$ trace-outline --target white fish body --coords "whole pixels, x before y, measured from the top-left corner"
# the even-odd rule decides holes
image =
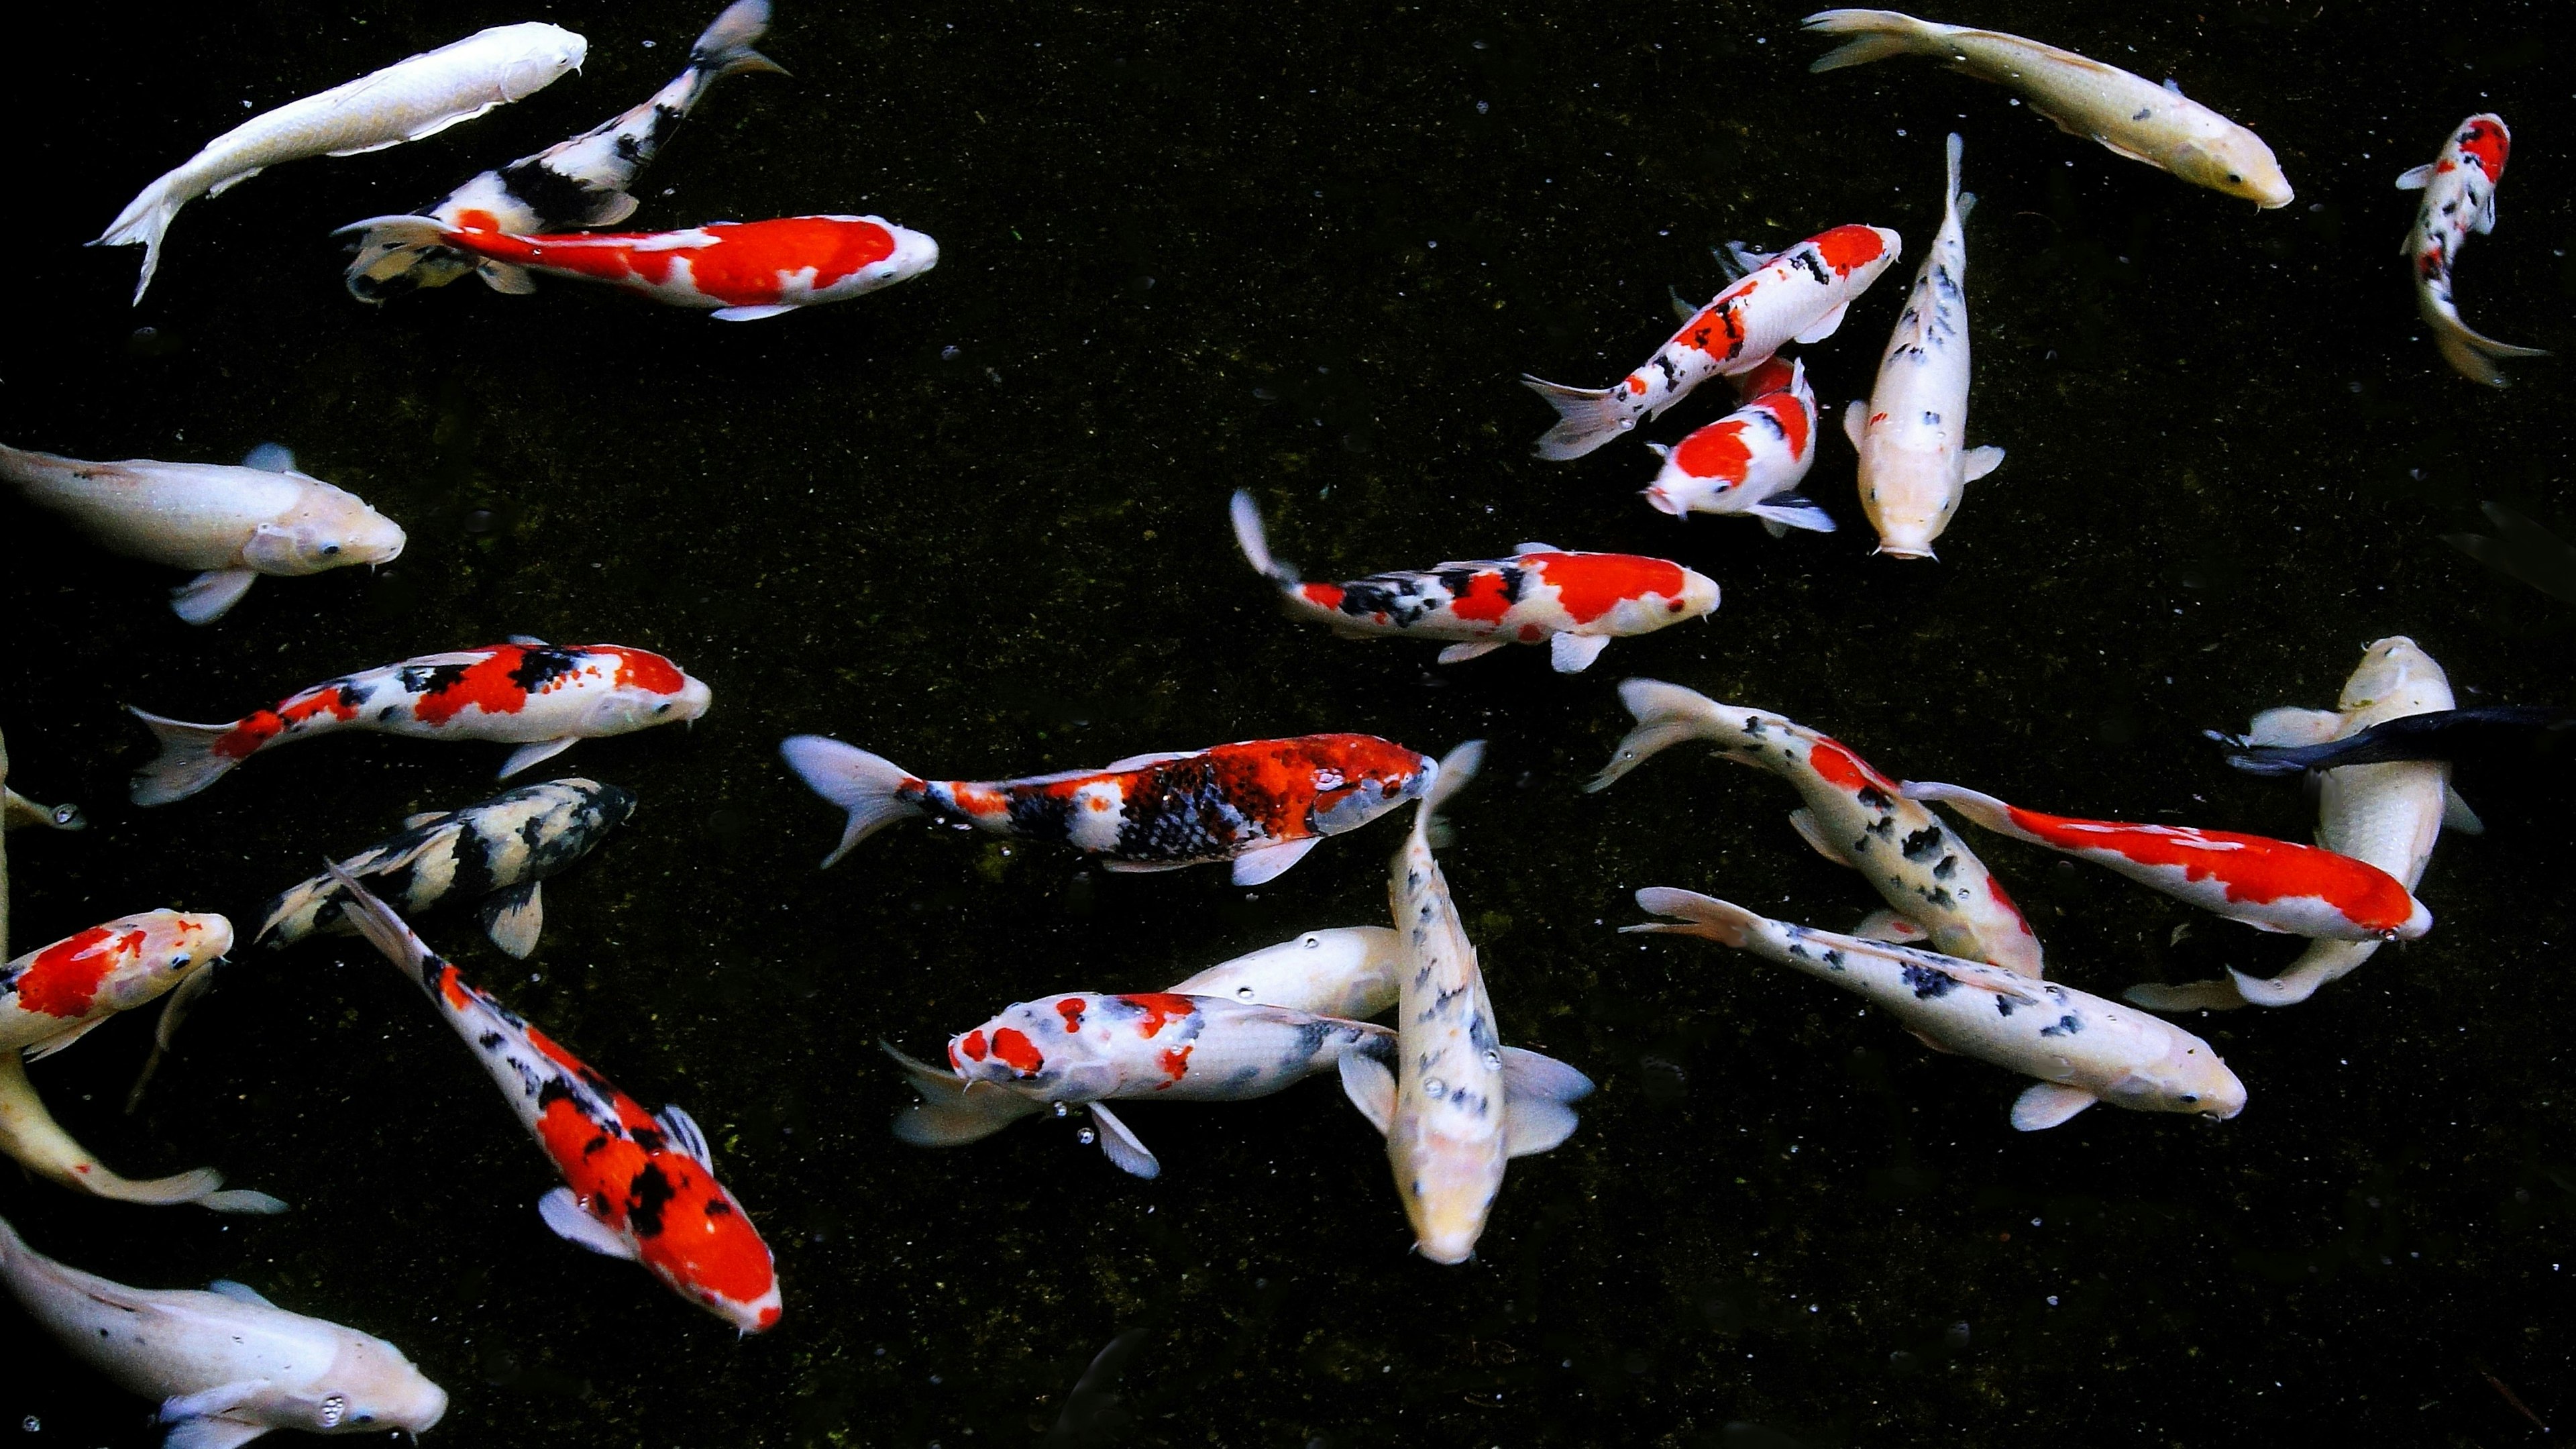
[[[204,571],[172,594],[172,609],[191,624],[207,624],[230,609],[259,576],[306,576],[352,564],[383,564],[399,557],[407,540],[401,527],[349,492],[295,470],[287,450],[267,445],[241,465],[174,463],[142,459],[97,463],[0,446],[0,474],[30,502],[61,515],[110,552],[170,567]]]
[[[136,1289],[69,1267],[32,1251],[5,1221],[0,1221],[0,1282],[71,1352],[129,1391],[160,1402],[166,1449],[228,1449],[278,1428],[327,1433],[421,1432],[435,1425],[446,1411],[446,1395],[388,1342],[337,1324],[281,1309],[239,1283],[217,1282],[209,1291]]]
[[[1948,179],[1943,222],[1916,276],[1881,363],[1870,400],[1848,405],[1843,424],[1859,455],[1858,486],[1863,509],[1880,535],[1879,553],[1902,558],[1933,558],[1932,542],[1947,528],[1967,484],[1988,474],[2004,459],[2000,447],[1965,448],[1971,370],[1964,283],[1966,263],[1962,223],[1976,199],[1959,191],[1961,140],[1954,132],[1948,138]]]
[[[2546,355],[2545,351],[2500,343],[2471,330],[2458,315],[2453,289],[2452,270],[2470,231],[2491,233],[2496,217],[2495,193],[2508,159],[2511,134],[2499,115],[2481,112],[2456,126],[2436,160],[2403,173],[2396,182],[2398,189],[2421,189],[2424,197],[2401,249],[2413,264],[2419,311],[2443,356],[2465,378],[2499,388],[2508,381],[2497,359]]]
[[[554,25],[532,22],[489,28],[439,49],[421,53],[344,84],[260,114],[216,138],[186,162],[146,186],[92,245],[144,245],[147,251],[135,295],[138,304],[157,268],[158,254],[168,225],[180,207],[199,196],[217,195],[269,166],[315,156],[355,155],[426,137],[541,89],[583,63],[587,42],[582,36]]]
[[[2024,1132],[2055,1126],[2100,1100],[2131,1109],[2233,1118],[2245,1104],[2244,1088],[2205,1040],[2151,1015],[2083,992],[1936,952],[1787,924],[1690,891],[1649,887],[1636,893],[1642,909],[1679,920],[1624,927],[1624,931],[1699,935],[1822,978],[1886,1010],[1928,1044],[2040,1079],[2015,1102],[2012,1124]]]
[[[1217,964],[1166,989],[1173,994],[1215,997],[1321,1015],[1363,1020],[1384,1014],[1397,1004],[1404,938],[1388,927],[1368,926],[1309,931],[1294,939]]]
[[[2294,193],[2270,148],[2255,133],[2187,97],[2171,82],[2161,86],[2128,71],[2016,35],[1932,22],[1884,9],[1836,9],[1809,16],[1803,23],[1810,31],[1858,37],[1815,61],[1810,70],[1827,71],[1907,53],[1938,57],[1966,75],[2008,87],[2023,97],[2034,111],[2071,134],[2091,139],[2118,154],[2167,171],[2188,182],[2275,209],[2290,204]]]

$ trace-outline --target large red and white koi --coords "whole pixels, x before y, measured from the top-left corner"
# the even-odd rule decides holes
[[[130,710],[154,732],[164,752],[135,775],[130,792],[136,805],[164,805],[198,792],[256,753],[313,736],[352,729],[426,739],[491,741],[519,745],[498,772],[503,779],[556,755],[581,739],[606,737],[699,718],[712,701],[708,687],[659,654],[611,644],[555,646],[524,637],[507,644],[421,657],[320,682],[240,719],[224,724],[188,723]]]
[[[1829,532],[1837,527],[1829,513],[1795,490],[1812,466],[1818,409],[1800,361],[1775,357],[1737,380],[1743,405],[1723,419],[1694,430],[1675,445],[1646,444],[1664,463],[1644,495],[1652,507],[1680,518],[1692,512],[1747,515],[1759,519],[1774,538],[1793,528]]]
[[[710,1148],[696,1123],[676,1105],[652,1114],[562,1046],[462,977],[455,966],[432,952],[392,910],[344,871],[332,867],[350,921],[365,938],[426,992],[438,1013],[469,1045],[566,1182],[539,1200],[540,1217],[556,1234],[589,1251],[638,1262],[674,1292],[751,1334],[771,1328],[781,1315],[781,1296],[771,1253],[735,1197],[715,1178]]]
[[[935,240],[872,216],[810,215],[745,223],[721,222],[665,233],[577,233],[518,235],[487,229],[446,226],[426,216],[386,216],[354,223],[340,233],[364,231],[372,244],[441,245],[480,259],[477,271],[494,290],[513,295],[532,292],[534,273],[605,283],[669,305],[709,309],[721,321],[757,320],[880,290],[931,269],[939,258]]]
[[[1548,400],[1560,415],[1559,423],[1540,439],[1536,451],[1541,458],[1564,460],[1583,456],[1650,416],[1658,416],[1709,377],[1738,375],[1756,370],[1789,341],[1818,342],[1838,329],[1850,303],[1896,259],[1902,242],[1895,230],[1847,224],[1808,239],[1773,257],[1737,249],[1737,258],[1750,269],[1692,317],[1644,365],[1607,390],[1577,390],[1524,375],[1524,384]]]
[[[1687,739],[1708,742],[1726,759],[1772,773],[1791,783],[1806,803],[1789,817],[1800,837],[1826,859],[1859,870],[1894,909],[1922,927],[1935,948],[2037,978],[2045,972],[2042,948],[2021,911],[1976,854],[1936,814],[1906,798],[1897,784],[1838,741],[1776,714],[1720,703],[1683,687],[1634,678],[1620,685],[1621,699],[1638,722],[1587,788],[1602,790],[1650,757]]]
[[[1258,885],[1294,866],[1322,838],[1358,828],[1430,787],[1437,762],[1387,740],[1354,733],[1235,742],[1198,751],[1136,755],[1101,768],[995,781],[931,780],[917,777],[879,756],[823,736],[795,736],[781,743],[782,756],[809,788],[849,813],[844,835],[822,864],[828,868],[866,837],[899,819],[914,816],[964,824],[1003,835],[1063,843],[1097,857],[1112,872],[1149,872],[1231,860],[1235,884]]]
[[[2470,329],[2459,316],[2453,294],[2452,271],[2469,232],[2491,233],[2496,219],[2495,195],[2510,149],[2510,133],[2499,115],[2483,112],[2460,122],[2434,162],[2414,167],[2396,179],[2397,188],[2423,191],[2421,206],[2400,251],[2413,261],[2418,309],[2443,357],[2465,378],[2492,386],[2505,386],[2508,377],[2496,364],[2498,359],[2548,355],[2542,350],[2501,344]]]
[[[1901,787],[1908,799],[1944,803],[1983,828],[2084,859],[2203,909],[2264,930],[2331,940],[2410,940],[2427,933],[2432,915],[2400,882],[2378,867],[2328,849],[2237,832],[2060,817],[2018,807],[1948,783],[1909,782]]]
[[[1545,544],[1523,544],[1511,559],[1443,562],[1428,570],[1383,573],[1339,584],[1301,583],[1293,567],[1271,557],[1257,507],[1247,492],[1237,491],[1230,510],[1239,545],[1254,569],[1277,584],[1295,614],[1322,621],[1344,635],[1457,640],[1438,655],[1440,664],[1464,662],[1516,643],[1549,645],[1552,668],[1569,674],[1590,666],[1612,638],[1639,635],[1712,612],[1720,600],[1716,582],[1670,561],[1634,555],[1561,551]]]

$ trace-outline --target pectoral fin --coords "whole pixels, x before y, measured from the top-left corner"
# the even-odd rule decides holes
[[[2421,190],[2427,186],[2434,173],[2434,167],[2431,162],[2411,168],[2403,173],[2394,181],[2396,188],[2402,190]]]
[[[2443,828],[2463,834],[2478,835],[2485,833],[2486,828],[2482,820],[2456,790],[2446,787],[2444,799]]]
[[[1968,450],[1963,457],[1963,482],[1974,482],[1990,474],[2005,460],[2005,449],[1989,445]]]
[[[1345,1053],[1339,1061],[1339,1073],[1346,1096],[1383,1136],[1388,1132],[1394,1106],[1396,1084],[1392,1072],[1384,1063],[1356,1053]]]
[[[1550,637],[1550,661],[1555,672],[1569,674],[1583,671],[1595,662],[1610,641],[1609,636],[1558,633]]]
[[[569,1187],[558,1187],[541,1198],[538,1205],[540,1214],[547,1227],[564,1240],[603,1256],[632,1260],[637,1256],[634,1245],[582,1208]]]
[[[481,909],[487,933],[496,945],[514,958],[525,959],[536,948],[543,925],[542,882],[530,881],[489,898]]]
[[[265,1377],[223,1383],[189,1394],[167,1398],[159,1408],[158,1418],[165,1423],[207,1419],[235,1410],[265,1394],[275,1387],[274,1381]]]
[[[1849,302],[1837,306],[1795,336],[1793,340],[1802,344],[1814,344],[1830,337],[1840,327],[1848,311]]]
[[[30,1063],[43,1060],[66,1049],[112,1018],[112,1015],[102,1015],[81,1023],[73,1028],[25,1048],[25,1059]]]
[[[577,742],[578,736],[568,736],[562,738],[523,745],[513,751],[503,765],[496,778],[506,779],[559,754]]]
[[[241,466],[257,470],[284,474],[296,471],[296,460],[292,450],[283,445],[271,442],[257,445],[243,458]]]
[[[760,320],[782,315],[799,309],[801,304],[768,304],[748,306],[728,307],[713,311],[710,316],[718,320],[733,321]]]
[[[1844,934],[1895,945],[1921,946],[1929,937],[1922,925],[1890,908],[1881,908],[1867,914]]]
[[[1127,1126],[1101,1103],[1090,1103],[1089,1112],[1097,1130],[1099,1145],[1112,1163],[1130,1174],[1147,1179],[1159,1177],[1160,1163]]]
[[[1564,1103],[1543,1098],[1523,1098],[1506,1096],[1503,1121],[1507,1157],[1516,1158],[1546,1152],[1563,1142],[1579,1125],[1578,1113]]]
[[[2342,716],[2335,711],[2283,706],[2261,712],[2252,719],[2243,740],[2247,746],[2303,746],[2321,743],[2331,739],[2342,722]]]
[[[1856,450],[1862,446],[1866,435],[1868,408],[1866,401],[1855,400],[1846,405],[1842,418],[1843,429]]]
[[[171,608],[182,620],[193,625],[206,625],[221,617],[239,602],[260,575],[248,568],[204,571],[171,591]]]
[[[670,1145],[681,1151],[712,1172],[714,1168],[710,1148],[702,1131],[689,1114],[677,1104],[666,1104],[655,1117]]]
[[[1919,1029],[1907,1028],[1909,1034],[1915,1037],[1921,1044],[1930,1049],[1945,1054],[1958,1055],[1956,1050]]]
[[[2041,1081],[2031,1086],[2017,1098],[2011,1110],[2011,1123],[2016,1130],[2027,1132],[2048,1129],[2064,1123],[2099,1100],[2094,1094],[2075,1087]]]
[[[195,1417],[171,1422],[160,1449],[235,1449],[270,1432],[270,1425],[227,1418]]]
[[[1156,873],[1189,868],[1197,862],[1136,861],[1109,859],[1098,862],[1103,870],[1112,873]]]
[[[1820,855],[1832,863],[1850,868],[1858,868],[1825,834],[1822,827],[1808,808],[1801,807],[1790,812],[1788,819],[1796,833]]]
[[[1453,644],[1441,649],[1436,662],[1444,665],[1460,663],[1481,657],[1506,647],[1507,641],[1495,640],[1486,640]]]
[[[1256,886],[1274,879],[1296,865],[1318,844],[1321,837],[1311,837],[1264,847],[1236,858],[1232,865],[1232,882],[1240,886]]]
[[[219,1279],[208,1283],[206,1291],[241,1302],[263,1307],[276,1308],[275,1304],[251,1287],[235,1280]]]

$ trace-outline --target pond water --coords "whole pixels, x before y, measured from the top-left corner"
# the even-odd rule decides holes
[[[1883,768],[2068,812],[2308,836],[2314,808],[2294,785],[2230,773],[2198,733],[2281,703],[2329,705],[2369,639],[2412,635],[2472,702],[2566,703],[2570,608],[2446,546],[2493,499],[2567,529],[2568,370],[2540,360],[2497,393],[2452,376],[2423,337],[2398,249],[2416,201],[2389,185],[2470,112],[2499,110],[2525,145],[2458,277],[2468,321],[2512,343],[2576,348],[2576,129],[2557,5],[2257,3],[2129,10],[2018,0],[1942,16],[2031,34],[2184,86],[2270,141],[2299,199],[2262,213],[2059,133],[1994,89],[1911,60],[1817,76],[1794,8],[1700,5],[834,7],[784,0],[765,50],[795,74],[727,80],[648,173],[635,226],[870,211],[939,239],[938,269],[875,297],[740,326],[570,282],[504,297],[471,282],[371,309],[344,294],[333,226],[414,205],[643,99],[716,5],[309,6],[272,1],[165,12],[63,6],[32,24],[9,92],[16,318],[0,341],[0,440],[83,457],[227,461],[276,441],[410,530],[396,565],[264,584],[207,630],[170,616],[165,571],[108,557],[33,510],[2,504],[11,783],[91,810],[88,833],[12,840],[18,948],[160,904],[233,914],[425,811],[487,796],[499,749],[359,737],[307,744],[167,809],[124,803],[150,742],[122,709],[223,720],[336,673],[518,634],[659,649],[714,687],[699,725],[582,744],[554,766],[634,789],[636,817],[550,890],[543,946],[512,964],[454,910],[417,921],[428,940],[647,1104],[686,1105],[779,1257],[785,1321],[750,1340],[545,1231],[533,1204],[557,1179],[420,994],[353,941],[238,954],[134,1118],[118,1111],[150,1026],[122,1020],[33,1074],[64,1123],[129,1174],[212,1164],[295,1205],[271,1220],[97,1203],[11,1173],[0,1210],[45,1253],[148,1287],[227,1278],[395,1341],[454,1397],[434,1444],[1813,1445],[2531,1441],[2570,1404],[2576,1097],[2561,1063],[2570,852],[2559,836],[2446,838],[2422,889],[2440,925],[2295,1009],[2188,1017],[2248,1083],[2250,1106],[2227,1124],[2097,1109],[2043,1134],[2007,1126],[2019,1078],[1918,1044],[1825,985],[1701,943],[1618,937],[1637,886],[1681,885],[1838,930],[1878,902],[1793,835],[1778,782],[1684,748],[1597,797],[1579,789],[1627,725],[1613,686],[1647,674],[1828,729]],[[1080,1142],[1081,1113],[935,1152],[887,1135],[910,1091],[875,1043],[926,1054],[1008,1003],[1063,989],[1145,990],[1312,927],[1384,922],[1388,821],[1249,891],[1216,869],[1110,876],[1069,853],[911,825],[818,872],[839,820],[780,767],[783,735],[829,731],[929,775],[984,778],[1324,729],[1492,749],[1442,855],[1510,1040],[1573,1062],[1601,1083],[1564,1147],[1516,1163],[1472,1265],[1417,1259],[1376,1136],[1327,1078],[1247,1106],[1136,1106],[1165,1175],[1133,1180]],[[2008,448],[1927,564],[1873,557],[1836,427],[1807,484],[1843,527],[1820,537],[1645,509],[1652,459],[1631,439],[1567,465],[1528,455],[1549,416],[1515,374],[1606,384],[1668,334],[1667,290],[1714,292],[1713,243],[1778,247],[1844,221],[1899,228],[1908,254],[1805,363],[1828,410],[1862,394],[1939,205],[1943,133],[1965,136],[1975,442]],[[1226,529],[1233,488],[1261,497],[1277,552],[1322,579],[1506,553],[1521,540],[1669,555],[1721,581],[1723,608],[1560,677],[1536,649],[1434,668],[1427,644],[1345,641],[1283,618]],[[129,308],[136,252],[80,249],[136,188],[239,118],[489,25],[542,17],[590,37],[581,74],[420,145],[281,168],[180,214],[150,296]],[[2054,978],[2095,991],[2286,964],[2297,948],[2010,841],[1978,841],[2049,943]],[[0,1440],[38,1446],[150,1443],[145,1411],[10,1313],[0,1313]],[[1666,441],[1722,410],[1704,396],[1644,431]]]

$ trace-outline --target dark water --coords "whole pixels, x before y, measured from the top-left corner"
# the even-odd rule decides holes
[[[1578,792],[1624,724],[1612,685],[1648,673],[1827,728],[1894,774],[1961,781],[2048,809],[2307,834],[2299,790],[2226,772],[2195,732],[2279,703],[2328,704],[2370,638],[2412,634],[2473,702],[2566,702],[2569,609],[2440,543],[2498,498],[2566,532],[2571,387],[2550,361],[2494,395],[2452,377],[2421,338],[2397,246],[2415,202],[2389,185],[2472,110],[2501,110],[2523,147],[2458,280],[2469,321],[2513,343],[2576,348],[2567,12],[2552,5],[1983,6],[1946,17],[2028,32],[2186,86],[2268,138],[2300,199],[2264,215],[2057,133],[1990,89],[1910,61],[1812,78],[1790,6],[832,8],[786,0],[767,50],[797,74],[728,81],[649,174],[639,225],[870,210],[939,238],[939,270],[878,297],[740,327],[567,283],[508,298],[469,283],[373,312],[342,294],[332,226],[411,204],[635,103],[674,71],[713,0],[613,7],[259,4],[172,12],[62,6],[21,38],[7,240],[17,312],[0,344],[0,438],[81,456],[229,461],[272,439],[408,526],[410,552],[385,572],[268,583],[208,631],[172,619],[162,571],[106,558],[26,509],[2,509],[13,783],[92,808],[89,834],[13,840],[21,945],[162,903],[235,914],[416,812],[482,799],[501,751],[359,737],[307,744],[167,810],[121,803],[148,742],[119,706],[225,719],[329,674],[518,633],[663,649],[715,688],[701,725],[580,745],[562,764],[638,791],[638,818],[552,889],[544,947],[515,968],[450,914],[424,934],[644,1101],[686,1104],[780,1256],[787,1319],[749,1342],[537,1222],[552,1174],[470,1058],[391,970],[346,943],[247,958],[200,1011],[142,1117],[115,1110],[150,1033],[123,1021],[35,1075],[64,1122],[129,1174],[212,1164],[297,1206],[270,1221],[104,1204],[12,1179],[0,1207],[44,1251],[146,1286],[228,1277],[395,1340],[455,1396],[443,1445],[1660,1444],[2526,1443],[2570,1406],[2576,1103],[2560,1063],[2569,852],[2558,840],[2446,840],[2423,887],[2440,928],[2294,1010],[2196,1018],[2252,1091],[2228,1125],[2097,1110],[2042,1135],[2007,1128],[2014,1077],[1921,1048],[1826,987],[1699,944],[1616,938],[1635,886],[1681,884],[1836,928],[1877,902],[1789,833],[1785,788],[1685,749],[1599,798]],[[1050,1121],[940,1154],[886,1136],[906,1090],[873,1043],[929,1051],[1005,1003],[1062,988],[1145,989],[1307,928],[1381,920],[1392,824],[1329,845],[1270,888],[1232,889],[1219,870],[1109,877],[1066,854],[907,828],[816,874],[838,822],[777,764],[781,735],[827,729],[929,774],[988,776],[1325,728],[1494,750],[1444,856],[1509,1034],[1602,1082],[1564,1148],[1517,1164],[1472,1267],[1413,1259],[1376,1136],[1324,1081],[1251,1106],[1133,1109],[1167,1173],[1139,1183]],[[1547,412],[1512,376],[1607,382],[1666,335],[1666,289],[1714,291],[1711,242],[1778,245],[1847,220],[1900,227],[1909,254],[1807,366],[1829,408],[1862,393],[1937,206],[1942,132],[1967,138],[1976,442],[2010,449],[1927,564],[1871,559],[1838,435],[1808,483],[1845,526],[1826,539],[1649,513],[1634,441],[1564,466],[1526,456]],[[1323,578],[1551,543],[1669,553],[1722,580],[1724,609],[1561,678],[1529,649],[1436,671],[1427,645],[1346,643],[1284,621],[1230,546],[1222,502],[1240,484],[1264,498],[1278,551]],[[583,75],[418,146],[285,168],[182,212],[148,304],[127,308],[137,253],[79,250],[138,186],[241,117],[487,25],[540,17],[591,37]],[[2282,965],[2296,949],[2011,843],[1984,844],[2076,986]],[[0,1315],[0,1437],[34,1446],[148,1443],[142,1404],[117,1392]],[[1068,1399],[1087,1362],[1126,1334],[1113,1389]],[[1656,437],[1716,415],[1694,399]]]

